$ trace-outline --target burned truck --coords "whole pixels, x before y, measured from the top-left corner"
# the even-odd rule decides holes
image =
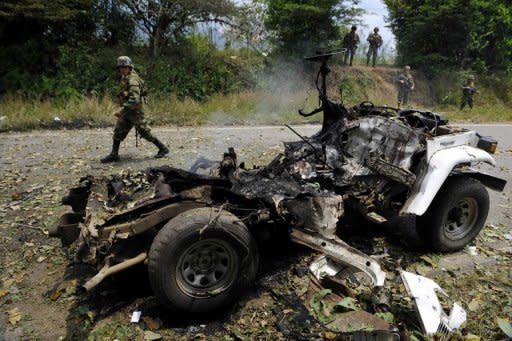
[[[374,287],[383,286],[386,276],[378,261],[346,243],[338,237],[344,214],[356,214],[375,223],[383,223],[395,216],[414,216],[420,237],[431,249],[445,252],[459,250],[472,241],[483,227],[490,209],[487,188],[502,192],[506,181],[471,168],[481,161],[495,166],[493,156],[497,142],[474,131],[450,126],[442,116],[434,112],[383,107],[367,101],[350,108],[327,98],[328,61],[337,51],[316,54],[305,59],[321,64],[316,83],[321,106],[309,113],[299,112],[303,117],[323,113],[322,127],[315,135],[284,143],[284,150],[267,165],[248,169],[239,160],[235,150],[231,148],[216,162],[201,160],[189,171],[167,166],[155,167],[140,173],[126,173],[109,177],[84,176],[62,201],[71,207],[73,212],[65,213],[49,235],[61,238],[63,246],[73,246],[75,261],[92,265],[98,272],[82,286],[91,291],[105,278],[138,264],[146,265],[152,290],[162,303],[172,309],[191,312],[212,311],[234,300],[256,276],[260,251],[256,240],[273,231],[285,231],[293,241],[318,251],[322,254],[311,266],[312,271],[334,275],[348,265],[367,275]],[[208,175],[195,171],[201,167],[211,168]]]

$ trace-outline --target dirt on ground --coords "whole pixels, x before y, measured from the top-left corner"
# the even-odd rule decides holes
[[[286,128],[275,127],[156,129],[156,134],[172,149],[169,157],[159,160],[152,158],[157,148],[143,141],[137,149],[133,132],[121,147],[121,162],[111,165],[100,164],[98,159],[108,153],[111,140],[111,130],[71,130],[0,134],[0,186],[0,340],[281,340],[329,340],[341,337],[340,331],[331,325],[346,311],[367,311],[381,320],[394,325],[411,340],[425,340],[411,300],[397,278],[398,268],[433,278],[447,293],[451,300],[459,302],[468,313],[468,322],[453,337],[458,340],[506,340],[506,331],[512,318],[512,211],[508,186],[504,193],[492,194],[492,209],[487,225],[470,248],[454,254],[435,254],[423,249],[414,231],[414,223],[407,219],[380,226],[348,221],[341,237],[366,253],[381,255],[380,259],[389,276],[391,299],[390,310],[377,311],[364,291],[355,293],[353,300],[347,301],[333,309],[332,302],[337,290],[326,291],[314,285],[309,274],[308,265],[318,254],[279,238],[262,246],[260,267],[257,280],[239,301],[225,310],[200,316],[176,314],[163,308],[151,294],[144,267],[133,269],[107,280],[89,295],[80,291],[80,284],[93,273],[88,267],[70,263],[71,257],[57,239],[48,239],[48,230],[68,208],[60,205],[61,197],[83,176],[116,174],[167,164],[188,169],[200,155],[217,160],[228,147],[235,146],[240,161],[246,161],[247,166],[267,164],[281,149],[281,141],[293,141],[298,138]],[[507,179],[511,180],[512,143],[508,143],[497,155],[499,167],[496,172]],[[310,135],[317,130],[317,126],[296,127],[302,134]],[[139,323],[129,322],[134,311],[142,311]]]

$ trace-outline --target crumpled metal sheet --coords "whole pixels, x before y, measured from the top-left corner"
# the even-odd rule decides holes
[[[356,268],[365,273],[371,281],[373,286],[383,286],[386,278],[386,274],[381,268],[379,263],[374,259],[355,248],[352,247],[337,237],[327,238],[318,233],[310,233],[296,229],[293,229],[290,233],[291,240],[304,245],[321,252],[335,262]],[[331,272],[337,269],[342,269],[341,265],[336,267],[320,258],[315,261],[319,263],[317,267],[320,274],[325,267]]]
[[[454,330],[459,328],[466,320],[466,312],[459,304],[454,303],[449,314],[445,313],[438,298],[437,293],[448,296],[440,286],[432,280],[428,278],[408,272],[402,270],[401,276],[408,293],[415,301],[416,306],[420,321],[424,331],[428,335],[433,335],[440,332],[444,337],[440,340],[443,340]]]
[[[380,116],[369,116],[358,120],[358,129],[351,129],[346,132],[347,138],[344,149],[344,154],[357,160],[359,164],[363,164],[365,160],[372,154],[377,155],[392,164],[401,168],[409,169],[411,165],[411,157],[418,149],[420,138],[414,129],[398,120],[393,119]]]
[[[306,196],[293,199],[284,200],[280,206],[285,210],[281,210],[281,214],[291,214],[295,219],[294,227],[315,231],[328,238],[334,236],[339,218],[344,214],[342,197],[338,195],[324,195],[318,196]]]

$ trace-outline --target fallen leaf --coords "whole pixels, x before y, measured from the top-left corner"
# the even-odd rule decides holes
[[[50,300],[55,301],[60,297],[62,293],[61,292],[60,290],[55,290],[55,292],[54,290],[50,296],[49,295]]]
[[[10,292],[5,288],[0,288],[0,299],[7,295]]]
[[[379,313],[375,313],[375,317],[376,316],[382,319],[387,322],[392,323],[394,322],[394,315],[390,312],[377,312]]]
[[[433,267],[433,268],[437,267],[437,262],[435,260],[428,256],[425,255],[420,257],[420,259],[421,259],[427,264]]]
[[[326,332],[325,332],[323,336],[324,336],[324,339],[329,340],[334,340],[336,337],[338,335],[332,332],[328,331]]]
[[[159,334],[155,333],[151,331],[145,331],[144,334],[144,340],[159,340],[163,337]]]
[[[86,315],[87,315],[90,321],[93,322],[96,316],[96,313],[93,311],[89,310]]]
[[[474,312],[478,310],[480,306],[480,300],[475,298],[468,304],[468,308],[469,310]]]
[[[20,283],[24,280],[25,274],[24,272],[20,272],[22,273],[17,273],[13,276],[15,280],[16,283]]]
[[[12,278],[6,278],[2,279],[4,287],[7,288],[8,288],[14,284],[14,279]]]
[[[7,311],[7,312],[9,316],[8,319],[10,324],[11,323],[12,325],[16,325],[16,323],[20,321],[22,317],[22,315],[18,308],[17,307]]]
[[[420,275],[424,276],[431,271],[432,271],[432,268],[429,266],[422,264],[416,264],[415,267],[416,272]]]
[[[351,297],[345,297],[334,306],[335,309],[341,311],[354,311],[359,310],[361,309],[355,299]]]
[[[142,319],[146,325],[150,330],[157,330],[159,329],[161,324],[159,320],[151,318],[152,317],[143,317]]]
[[[331,316],[329,311],[327,311],[327,306],[323,300],[328,295],[332,293],[331,289],[322,289],[316,293],[311,297],[309,305],[310,305],[312,315],[322,324],[326,324],[333,321],[336,317],[332,315]]]

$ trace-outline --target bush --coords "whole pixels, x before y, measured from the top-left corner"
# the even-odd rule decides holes
[[[209,46],[206,38],[199,36],[191,35],[180,48],[167,52],[167,56],[154,61],[148,68],[147,79],[151,93],[157,96],[166,96],[172,93],[181,99],[188,97],[198,100],[203,100],[216,93],[227,94],[250,88],[256,84],[254,74],[262,63],[256,58],[249,58],[231,54],[230,51],[221,51]]]
[[[0,93],[16,93],[31,99],[44,99],[75,100],[83,96],[95,95],[102,96],[106,94],[116,98],[119,77],[115,68],[116,57],[120,55],[129,55],[133,60],[137,71],[146,80],[151,95],[156,97],[174,95],[181,99],[188,97],[198,100],[203,100],[216,93],[227,94],[254,87],[257,69],[262,67],[262,58],[249,52],[243,57],[230,53],[233,51],[220,51],[210,45],[206,37],[198,35],[190,35],[176,48],[167,50],[158,58],[152,58],[148,49],[144,47],[133,48],[129,50],[118,48],[106,48],[101,43],[78,45],[61,45],[52,66],[34,71],[33,60],[24,57],[7,68],[0,70]],[[17,54],[33,53],[20,47]]]

